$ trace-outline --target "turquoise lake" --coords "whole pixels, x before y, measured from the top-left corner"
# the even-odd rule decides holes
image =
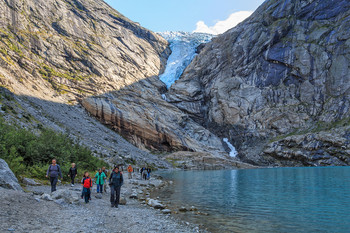
[[[204,171],[188,171],[158,172],[162,177],[175,181],[172,185],[162,192],[153,194],[159,196],[160,200],[173,206],[195,206],[202,212],[210,213],[209,217],[188,213],[178,215],[185,220],[204,225],[210,232],[350,232],[350,167],[319,167],[317,168],[274,168],[238,170]]]

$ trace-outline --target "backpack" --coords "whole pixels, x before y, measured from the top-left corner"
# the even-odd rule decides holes
[[[83,186],[83,187],[88,188],[92,187],[92,181],[90,177],[86,177],[88,178],[84,178],[82,182]]]

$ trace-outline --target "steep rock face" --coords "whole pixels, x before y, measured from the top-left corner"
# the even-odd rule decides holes
[[[220,139],[198,124],[177,108],[163,100],[161,93],[165,93],[166,87],[157,77],[163,70],[170,52],[167,41],[160,36],[138,25],[111,8],[101,0],[96,1],[88,0],[84,1],[78,0],[20,1],[11,0],[0,2],[0,63],[0,85],[23,97],[17,101],[43,124],[61,131],[69,132],[73,138],[82,138],[82,142],[86,144],[113,163],[120,163],[122,159],[130,161],[145,161],[167,167],[163,162],[157,163],[153,156],[127,145],[123,140],[89,119],[79,106],[78,101],[91,114],[99,120],[121,134],[139,148],[166,151],[176,151],[183,150],[209,153],[215,157],[223,157],[228,155]]]
[[[277,141],[285,135],[292,134],[300,135],[318,131],[318,125],[340,122],[349,118],[350,101],[350,31],[350,1],[333,1],[309,0],[307,1],[271,0],[265,2],[253,15],[236,27],[219,36],[205,46],[185,71],[181,78],[172,87],[167,96],[167,100],[190,115],[194,119],[217,135],[223,137],[228,137],[240,153],[240,158],[248,162],[267,165],[276,163],[268,158],[273,152],[263,154],[264,148],[270,140]],[[299,144],[301,152],[307,154],[307,148]],[[334,129],[327,129],[331,133],[338,133]],[[339,150],[344,152],[344,148],[339,146]],[[342,162],[349,164],[347,159]],[[344,133],[338,137],[344,138]]]
[[[109,125],[125,137],[135,145],[142,148],[145,147],[152,150],[169,151],[190,151],[209,152],[216,157],[223,157],[227,156],[221,140],[203,127],[196,123],[185,114],[177,108],[163,100],[161,96],[161,90],[166,88],[164,83],[161,82],[158,77],[152,77],[116,91],[97,96],[90,97],[83,99],[82,104],[90,113],[98,118],[105,124]]]
[[[163,70],[170,51],[167,41],[158,35],[146,29],[131,21],[110,7],[103,0],[47,0],[30,0],[26,1],[12,0],[0,1],[0,87],[4,87],[14,93],[13,103],[0,103],[4,108],[11,107],[12,111],[0,111],[0,115],[4,116],[9,122],[15,121],[22,126],[36,129],[46,126],[68,134],[91,148],[94,153],[115,164],[127,161],[142,164],[146,161],[156,166],[167,167],[167,163],[160,161],[158,157],[134,147],[114,132],[90,117],[78,103],[83,98],[87,96],[96,95],[119,89],[151,76],[157,75]]]
[[[350,127],[348,121],[347,126],[332,129],[332,131],[323,131],[315,133],[310,133],[302,135],[294,135],[272,142],[265,147],[263,156],[272,163],[282,166],[290,166],[294,165],[305,166],[316,166],[335,165],[344,166],[350,164]]]
[[[49,0],[27,1],[9,0],[0,2],[0,60],[1,64],[0,73],[0,84],[14,90],[18,94],[28,94],[46,99],[55,97],[60,93],[66,101],[90,94],[97,94],[124,87],[147,77],[158,75],[162,69],[170,52],[167,41],[158,35],[134,23],[110,7],[103,0]]]

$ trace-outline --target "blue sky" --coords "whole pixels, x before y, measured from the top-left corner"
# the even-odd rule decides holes
[[[191,32],[196,30],[198,22],[202,21],[207,27],[214,27],[218,21],[225,21],[233,13],[242,11],[251,12],[255,10],[258,6],[262,4],[264,0],[175,0],[105,0],[108,4],[127,17],[132,20],[139,23],[144,27],[156,32],[169,31],[186,31]]]

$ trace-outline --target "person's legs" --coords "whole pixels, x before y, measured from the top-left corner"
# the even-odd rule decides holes
[[[71,177],[71,184],[74,186],[75,175],[74,175],[72,176]]]
[[[90,190],[88,188],[84,188],[83,194],[84,192],[84,197],[85,203],[88,203],[90,198]]]
[[[51,192],[57,191],[56,190],[56,186],[58,178],[59,177],[50,177],[51,188]]]
[[[121,186],[117,187],[115,190],[116,194],[115,203],[115,207],[118,207],[120,199],[120,194]]]
[[[89,201],[90,199],[91,201],[91,189],[89,188],[87,189],[88,203]]]
[[[100,193],[104,193],[103,192],[104,185],[102,184],[100,184]]]
[[[49,180],[50,178],[51,192],[53,192],[53,185],[54,177],[50,177]]]
[[[101,192],[100,191],[100,185],[99,184],[95,185],[97,186],[97,193]]]
[[[116,194],[114,187],[112,186],[110,186],[111,194],[110,198],[111,206],[114,207],[115,205],[115,192]]]

